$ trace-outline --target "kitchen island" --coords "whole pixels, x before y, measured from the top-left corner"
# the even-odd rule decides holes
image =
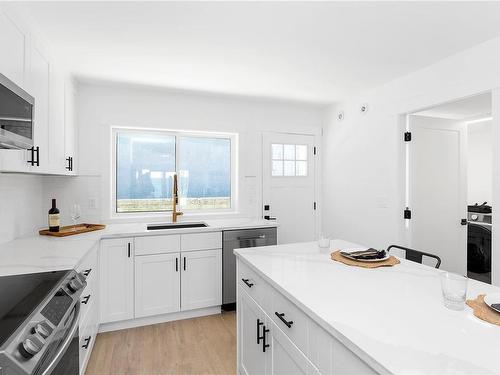
[[[440,270],[401,259],[401,263],[393,267],[370,269],[349,266],[330,260],[330,252],[320,252],[316,242],[234,250],[238,260],[238,368],[241,375],[289,373],[320,374],[339,373],[452,374],[482,374],[499,372],[498,358],[500,338],[500,327],[485,322],[475,317],[468,306],[462,311],[453,311],[444,307],[439,276]],[[500,292],[500,288],[469,279],[467,298],[473,298],[482,293]],[[361,246],[340,240],[332,240],[330,250]]]

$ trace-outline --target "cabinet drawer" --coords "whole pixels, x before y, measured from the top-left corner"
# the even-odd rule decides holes
[[[180,235],[167,235],[165,236],[158,236],[136,237],[135,240],[135,255],[147,255],[167,253],[180,252],[180,247],[181,239]]]
[[[97,273],[98,267],[98,252],[99,246],[97,245],[92,248],[92,249],[80,263],[76,267],[76,271],[83,274],[87,279],[95,277]]]
[[[80,297],[80,309],[81,307],[80,315],[81,319],[85,319],[91,306],[96,310],[98,305],[97,303],[98,299],[97,289],[98,290],[97,284],[96,277],[88,277],[87,280],[87,285],[83,291]]]
[[[237,279],[240,286],[266,311],[270,311],[272,307],[270,303],[273,289],[259,276],[255,272],[242,262],[238,260],[238,274]]]
[[[275,323],[293,342],[303,353],[307,353],[307,338],[310,320],[304,313],[279,292],[275,291],[272,297],[272,309],[268,313]]]
[[[222,232],[212,232],[210,233],[197,233],[181,235],[181,251],[201,250],[216,249],[222,248]]]
[[[90,357],[91,352],[97,335],[98,327],[98,312],[96,306],[95,301],[89,305],[89,310],[87,315],[80,321],[79,330],[79,356],[80,374],[84,374],[86,366]]]

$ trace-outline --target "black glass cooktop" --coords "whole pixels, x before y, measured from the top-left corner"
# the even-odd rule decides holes
[[[58,271],[30,274],[7,276],[0,277],[0,347],[4,344],[13,333],[37,307],[49,293],[67,273],[69,271],[66,270],[62,271]]]

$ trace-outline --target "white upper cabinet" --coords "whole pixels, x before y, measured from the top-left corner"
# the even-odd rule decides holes
[[[75,84],[72,79],[67,79],[65,84],[64,101],[64,153],[66,165],[66,169],[68,173],[73,175],[76,174],[77,160],[76,154],[77,150],[77,131],[76,124],[77,126],[76,113],[76,89]]]
[[[35,98],[33,132],[34,146],[36,151],[33,156],[36,162],[32,164],[32,151],[25,150],[0,149],[0,171],[28,173],[69,175],[76,175],[77,155],[77,140],[75,100],[76,94],[75,85],[69,74],[51,58],[47,46],[42,43],[37,35],[31,34],[21,21],[10,12],[9,8],[0,4],[0,51],[9,51],[0,57],[0,72]]]
[[[27,163],[29,171],[33,173],[49,173],[49,78],[50,66],[48,56],[41,45],[32,39],[31,58],[31,67],[29,77],[29,81],[30,93],[35,97],[34,126],[34,145],[36,152],[37,163],[34,166]]]
[[[25,80],[26,63],[27,63],[26,55],[28,39],[26,32],[17,24],[13,20],[4,10],[0,8],[0,50],[4,52],[0,61],[0,72],[18,85],[24,88]]]

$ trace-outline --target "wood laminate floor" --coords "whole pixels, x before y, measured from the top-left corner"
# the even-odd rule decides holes
[[[236,374],[236,316],[234,312],[165,323],[99,334],[86,370],[86,375],[118,374],[123,375],[204,374]]]

